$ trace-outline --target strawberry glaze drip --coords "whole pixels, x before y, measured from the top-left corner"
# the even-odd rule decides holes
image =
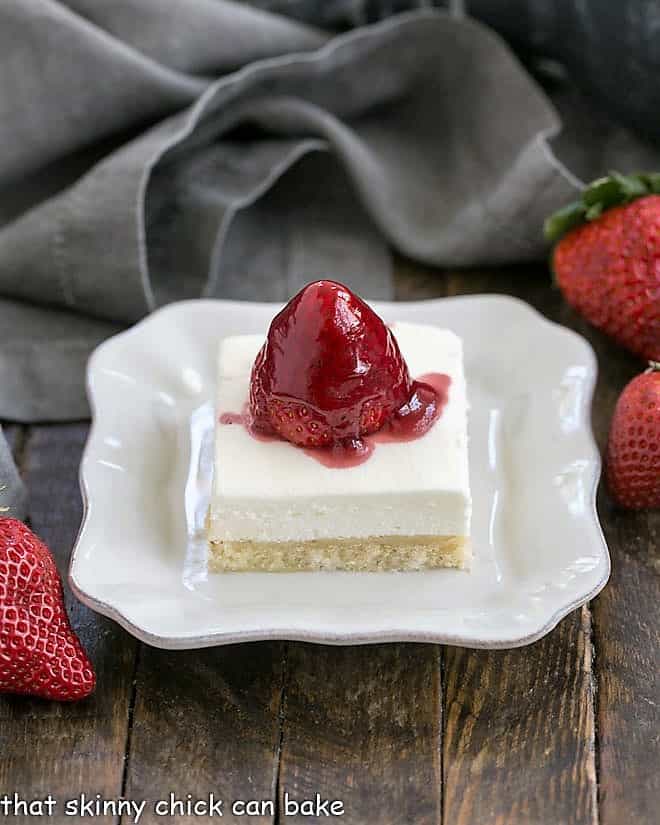
[[[447,402],[451,380],[447,374],[429,373],[412,382],[412,391],[409,399],[384,425],[379,431],[364,436],[344,439],[325,447],[303,448],[307,455],[327,468],[342,469],[358,466],[369,459],[378,444],[409,442],[420,438],[427,433],[440,417]],[[264,442],[286,440],[275,434],[265,434],[252,424],[249,407],[247,403],[242,413],[225,412],[221,414],[219,420],[222,425],[242,425],[254,439]]]
[[[368,460],[377,441],[405,441],[420,437],[433,425],[447,400],[449,377],[431,374],[413,382],[392,332],[369,306],[342,284],[324,280],[306,285],[272,321],[265,344],[257,355],[251,374],[248,405],[242,414],[224,413],[220,420],[224,424],[242,423],[254,437],[265,439],[280,438],[300,447],[326,467],[352,467]]]

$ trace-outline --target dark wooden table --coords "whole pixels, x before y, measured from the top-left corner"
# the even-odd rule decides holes
[[[614,564],[611,582],[595,601],[567,617],[545,639],[525,649],[491,652],[417,644],[387,644],[358,647],[327,647],[298,643],[255,643],[189,652],[166,652],[142,645],[113,623],[66,596],[73,623],[96,665],[99,689],[91,699],[69,707],[21,698],[0,697],[0,791],[32,799],[51,793],[61,804],[55,819],[11,817],[2,822],[119,822],[120,818],[73,819],[62,815],[63,800],[98,794],[107,799],[164,800],[172,790],[178,797],[276,800],[275,815],[232,817],[226,809],[223,822],[324,822],[283,814],[283,792],[299,799],[319,794],[344,801],[345,815],[332,821],[374,825],[527,825],[650,825],[660,822],[660,634],[660,512],[627,513],[615,509],[602,489],[598,507]],[[613,406],[622,386],[641,369],[638,362],[590,328],[565,306],[542,265],[488,271],[442,272],[399,261],[395,296],[403,300],[495,291],[520,296],[549,317],[585,334],[598,352],[600,373],[592,419],[599,444],[603,447]],[[76,472],[87,433],[86,422],[55,426],[7,427],[19,466],[31,493],[30,523],[51,547],[64,574],[82,513]],[[140,822],[216,822],[207,817],[159,818],[147,810]]]

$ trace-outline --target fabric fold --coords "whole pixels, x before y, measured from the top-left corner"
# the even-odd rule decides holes
[[[47,303],[113,321],[133,322],[159,304],[159,295],[171,299],[209,292],[218,275],[210,270],[210,250],[221,260],[222,251],[212,240],[245,200],[255,176],[275,182],[282,155],[303,157],[308,141],[319,141],[344,165],[360,203],[389,243],[412,257],[437,265],[462,265],[530,258],[542,249],[539,228],[543,213],[570,195],[574,184],[550,158],[545,136],[560,128],[554,110],[500,40],[477,23],[435,13],[408,15],[338,37],[316,51],[258,61],[211,84],[191,106],[157,125],[100,161],[74,185],[0,231],[0,291],[12,297]],[[164,245],[175,256],[190,256],[191,274],[179,267],[179,279],[151,265]],[[226,146],[224,140],[241,128],[255,130],[263,139],[249,141],[239,161],[235,141]],[[179,215],[181,232],[172,223],[172,214]],[[175,249],[170,237],[182,238]],[[274,280],[286,274],[272,271]]]
[[[222,0],[194,0],[194,4],[177,0],[124,0],[118,3],[100,3],[95,0],[62,0],[63,4],[80,16],[139,53],[172,70],[189,74],[213,77],[232,71],[255,61],[296,51],[316,49],[329,39],[330,35],[312,26],[241,3]]]
[[[2,49],[0,80],[0,143],[4,150],[0,165],[0,181],[17,179],[20,175],[135,124],[146,124],[168,113],[175,112],[198,97],[209,82],[174,71],[145,57],[77,15],[55,0],[7,0],[0,11],[0,42]]]

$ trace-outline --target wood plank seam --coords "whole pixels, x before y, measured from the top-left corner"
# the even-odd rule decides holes
[[[273,818],[273,825],[280,825],[283,819],[282,815],[280,801],[282,792],[281,783],[281,773],[282,757],[284,742],[284,732],[286,720],[286,694],[288,679],[288,664],[289,644],[285,643],[283,647],[282,658],[282,677],[278,711],[279,737],[274,767],[273,788],[273,797],[275,809],[275,814]]]
[[[439,718],[439,726],[438,737],[440,784],[439,797],[440,825],[445,825],[445,752],[444,754],[446,716],[445,709],[446,663],[446,645],[439,648],[439,660],[438,664],[439,672],[438,710]]]
[[[120,798],[125,799],[126,795],[130,763],[134,715],[137,696],[137,680],[138,672],[143,646],[141,642],[138,642],[133,665],[133,674],[127,714],[127,725],[124,755],[124,762],[121,781]],[[118,825],[124,825],[124,815],[121,813]]]
[[[588,667],[592,718],[592,733],[593,767],[595,778],[593,785],[593,801],[594,821],[595,825],[599,825],[600,821],[600,764],[599,741],[598,704],[599,697],[598,692],[597,659],[594,625],[594,618],[590,601],[583,607],[583,615],[588,626],[587,645],[588,643],[589,657]]]

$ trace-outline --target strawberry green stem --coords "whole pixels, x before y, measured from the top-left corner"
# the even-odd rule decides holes
[[[660,194],[660,173],[640,173],[625,175],[612,171],[608,176],[596,180],[584,188],[580,199],[560,209],[547,218],[544,224],[544,233],[547,240],[555,242],[572,229],[584,223],[597,219],[609,208],[629,203],[638,198],[653,194]]]

